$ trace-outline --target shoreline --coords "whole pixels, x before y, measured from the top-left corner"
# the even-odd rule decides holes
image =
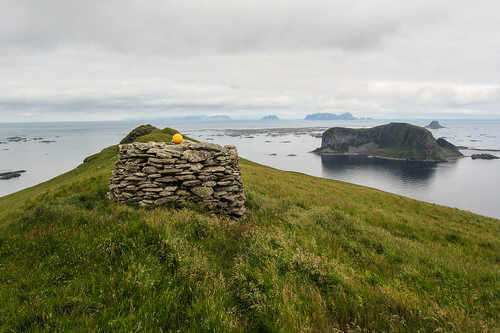
[[[429,160],[413,159],[401,158],[381,156],[361,153],[349,153],[327,152],[319,152],[312,151],[308,152],[311,153],[322,156],[337,156],[335,155],[342,156],[364,156],[368,158],[376,158],[381,159],[401,161],[416,162],[427,162],[434,163],[443,162],[447,162],[451,160],[460,159],[466,157],[466,156],[455,157],[451,157],[447,159],[443,160]]]

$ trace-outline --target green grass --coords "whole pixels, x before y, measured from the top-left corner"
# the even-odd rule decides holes
[[[241,220],[211,214],[192,206],[175,206],[144,209],[112,203],[106,199],[107,185],[117,153],[115,146],[93,156],[74,170],[47,182],[0,199],[0,331],[12,332],[37,331],[136,331],[163,332],[252,331],[277,332],[366,331],[433,332],[437,331],[494,332],[500,330],[500,225],[498,220],[455,209],[430,204],[355,185],[277,170],[244,160],[240,161],[247,199],[248,214]],[[144,141],[155,140],[152,132]],[[161,137],[168,142],[168,132]]]
[[[165,142],[169,142],[172,140],[172,136],[178,132],[177,130],[169,128],[164,128],[166,129],[156,129],[154,130],[150,133],[146,135],[140,137],[135,141],[140,142],[145,142],[154,141],[161,142],[161,141]]]

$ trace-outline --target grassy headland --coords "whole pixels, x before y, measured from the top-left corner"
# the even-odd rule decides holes
[[[210,214],[193,206],[173,206],[144,209],[111,203],[106,199],[107,185],[118,149],[114,146],[88,158],[76,169],[47,182],[0,199],[0,331],[193,331],[267,331],[271,332],[332,331],[434,331],[491,332],[500,330],[500,225],[498,220],[451,208],[434,205],[355,185],[277,170],[244,160],[240,160],[247,199],[248,214],[240,220]],[[170,140],[172,130],[157,130],[139,140]]]

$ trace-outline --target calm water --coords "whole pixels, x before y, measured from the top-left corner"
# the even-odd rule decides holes
[[[200,123],[192,122],[152,122],[157,127],[172,127],[194,138],[215,143],[237,145],[240,156],[256,162],[284,170],[297,171],[302,173],[354,183],[425,201],[467,210],[484,215],[500,218],[499,192],[500,184],[500,160],[473,160],[467,157],[444,163],[432,163],[397,161],[356,156],[319,156],[309,152],[321,145],[321,140],[318,136],[327,128],[335,126],[358,127],[371,127],[389,122],[380,120],[354,121],[287,121],[219,122]],[[22,169],[28,170],[21,177],[9,180],[0,180],[0,197],[49,179],[73,168],[82,162],[83,158],[117,142],[140,123],[126,122],[96,122],[98,123],[0,124],[0,149],[0,172]],[[441,124],[447,128],[432,131],[435,137],[444,137],[453,144],[480,149],[500,149],[500,121],[459,121],[441,120]],[[407,121],[420,126],[428,124],[429,120]],[[20,136],[26,139],[19,142],[7,141],[12,136]],[[469,156],[478,151],[462,150],[463,155]],[[497,156],[500,152],[491,152]],[[56,141],[46,143],[40,141]]]
[[[78,123],[32,123],[0,124],[0,172],[19,170],[27,170],[20,177],[7,180],[0,180],[0,196],[6,195],[50,179],[74,168],[82,162],[84,158],[97,152],[110,145],[115,144],[120,141],[126,131],[123,125],[118,122],[102,123]],[[14,142],[6,139],[18,136],[23,138],[27,141]]]

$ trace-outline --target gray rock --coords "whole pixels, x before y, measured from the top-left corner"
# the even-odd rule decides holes
[[[191,193],[185,190],[180,190],[176,191],[176,193],[177,195],[186,197],[191,195]]]
[[[163,190],[162,188],[158,188],[154,187],[156,188],[143,188],[142,190],[146,192],[162,192]]]
[[[149,174],[153,174],[158,172],[158,169],[156,167],[152,166],[147,166],[142,169],[143,174],[144,173]]]
[[[227,169],[225,167],[221,166],[211,166],[203,169],[203,172],[208,173],[223,172]]]
[[[471,158],[475,160],[476,159],[485,159],[489,160],[494,159],[498,159],[500,158],[496,156],[491,154],[485,153],[481,153],[483,154],[473,154],[472,153]]]
[[[196,180],[191,180],[185,181],[181,184],[184,186],[189,187],[197,186],[195,185],[199,185],[203,182],[200,180],[194,179]]]
[[[126,177],[125,180],[133,182],[138,182],[143,180],[146,178],[134,176],[128,176],[130,177]]]
[[[163,177],[155,179],[156,182],[160,182],[165,183],[175,182],[176,181],[175,177],[169,176],[165,177]]]
[[[214,151],[219,152],[223,149],[222,148],[220,145],[212,143],[204,142],[200,142],[193,145],[193,149],[199,150]]]
[[[159,165],[168,164],[173,164],[171,159],[167,159],[151,157],[148,160],[148,164],[161,164]]]
[[[216,175],[212,174],[200,174],[196,177],[199,179],[203,181],[217,180],[219,178]]]
[[[187,175],[176,176],[175,179],[178,180],[183,181],[196,179],[196,177],[195,176],[191,174],[187,174]]]
[[[21,174],[26,172],[26,170],[18,170],[16,171],[12,171],[8,172],[0,173],[0,178],[1,180],[5,180],[14,178],[22,176],[21,175]]]
[[[143,200],[139,202],[139,206],[142,207],[146,207],[155,203],[154,202],[153,200]]]
[[[153,179],[162,177],[162,175],[158,173],[154,174],[150,174],[149,173],[148,178]]]
[[[124,167],[125,171],[134,172],[136,172],[140,170],[140,166],[135,164],[129,164]]]
[[[163,190],[167,192],[175,192],[178,188],[178,186],[168,186],[163,189]]]
[[[221,187],[219,188],[221,191],[230,192],[236,192],[240,189],[239,186],[234,185],[234,186]]]
[[[141,184],[137,187],[142,190],[146,188],[150,188],[155,187],[157,186],[153,183],[151,182],[146,182]]]
[[[204,187],[200,186],[198,187],[193,187],[191,190],[193,193],[202,198],[206,198],[210,197],[213,193],[213,189],[210,187]]]
[[[159,158],[164,159],[171,159],[173,157],[171,153],[162,152],[158,152],[157,154],[156,152],[156,156]]]
[[[168,196],[170,197],[165,197],[155,200],[154,204],[157,205],[163,205],[170,202],[175,202],[180,197],[176,196]]]
[[[183,157],[188,161],[192,163],[196,163],[204,161],[208,159],[210,155],[211,154],[207,151],[199,150],[187,150],[183,153]]]
[[[159,170],[160,175],[161,174],[174,174],[179,173],[183,171],[182,169],[174,168],[167,168],[169,169]]]
[[[203,168],[203,164],[199,163],[193,163],[195,164],[190,164],[190,170],[195,171],[201,170]]]

